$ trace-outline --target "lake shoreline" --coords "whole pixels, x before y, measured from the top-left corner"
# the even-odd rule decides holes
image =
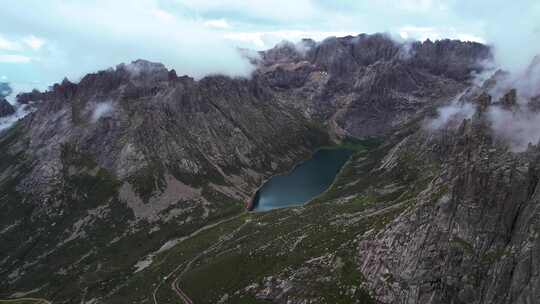
[[[312,158],[315,153],[324,148],[320,147],[313,151],[308,153],[309,156],[300,160],[294,164],[293,168],[282,173],[278,173],[271,175],[266,178],[264,178],[254,192],[250,197],[249,201],[247,202],[246,207],[247,211],[251,212],[255,212],[254,209],[256,206],[254,201],[257,195],[267,182],[274,177],[279,176],[284,176],[289,175],[299,166],[306,161]]]
[[[249,212],[266,212],[264,211],[255,211],[256,205],[255,199],[257,195],[267,182],[271,179],[278,176],[285,176],[289,175],[301,165],[313,158],[314,155],[322,150],[350,150],[353,152],[347,161],[345,162],[336,175],[336,177],[340,174],[342,169],[349,162],[351,157],[358,151],[368,150],[380,144],[379,138],[356,139],[348,137],[340,142],[329,145],[320,146],[309,152],[307,157],[303,158],[295,163],[293,167],[289,170],[271,175],[266,178],[264,178],[245,204],[245,209]],[[326,190],[310,200],[305,202],[304,205],[308,203],[328,190],[327,188]],[[285,206],[284,208],[296,207],[294,206]],[[333,185],[335,178],[334,180],[329,187]]]
[[[276,174],[266,179],[250,198],[248,206],[250,211],[255,211],[260,212],[287,207],[300,206],[310,201],[315,197],[326,191],[328,187],[332,185],[337,175],[348,161],[355,151],[347,147],[341,147],[338,145],[330,147],[321,147],[312,152],[309,157],[295,164],[293,168],[281,174]]]

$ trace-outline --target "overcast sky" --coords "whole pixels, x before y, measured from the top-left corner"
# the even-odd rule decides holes
[[[140,58],[162,62],[179,73],[200,77],[210,73],[224,73],[230,75],[247,75],[252,68],[238,54],[236,47],[266,49],[285,39],[293,41],[308,37],[320,40],[328,36],[342,36],[350,34],[384,32],[405,39],[431,39],[452,38],[477,41],[495,45],[498,62],[505,67],[514,69],[525,65],[540,49],[540,0],[439,0],[353,0],[349,1],[329,0],[271,0],[266,1],[246,0],[69,0],[18,0],[4,2],[0,11],[0,81],[10,81],[18,91],[34,87],[44,88],[66,76],[76,82],[83,74]]]

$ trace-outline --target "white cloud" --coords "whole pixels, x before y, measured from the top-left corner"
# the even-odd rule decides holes
[[[214,20],[209,20],[203,23],[207,27],[219,29],[230,29],[231,27],[231,25],[224,19],[212,19]]]
[[[93,110],[91,119],[93,123],[97,122],[101,117],[106,117],[110,115],[110,114],[113,110],[113,106],[111,102],[103,102],[96,104],[94,109]]]
[[[45,40],[32,35],[23,39],[23,42],[32,49],[37,50],[41,48],[45,43]]]
[[[178,2],[182,5],[200,14],[227,12],[232,15],[237,15],[248,16],[255,19],[268,20],[287,22],[293,22],[296,20],[307,20],[323,16],[323,12],[319,8],[314,1],[308,0],[280,0],[264,1],[242,0],[222,0],[218,1],[212,0],[179,0]]]
[[[4,54],[0,54],[0,63],[28,63],[32,60],[30,59],[32,58],[22,55]]]
[[[166,1],[150,0],[133,0],[127,5],[120,1],[97,0],[93,1],[81,1],[77,0],[66,2],[61,0],[35,1],[15,2],[2,8],[0,12],[0,28],[13,36],[26,37],[32,35],[46,42],[46,48],[34,38],[31,42],[34,47],[41,45],[38,56],[31,55],[41,60],[32,60],[34,74],[45,82],[59,81],[65,76],[75,81],[87,73],[117,65],[122,62],[128,62],[138,59],[144,59],[163,63],[169,68],[173,68],[180,74],[186,74],[198,78],[210,74],[219,73],[235,76],[248,76],[254,67],[239,54],[235,46],[220,33],[205,26],[197,15],[189,17],[161,5]],[[19,56],[5,59],[28,61]],[[27,10],[28,2],[32,2],[32,10]]]
[[[33,111],[35,110],[31,107],[27,107],[23,105],[17,105],[15,104],[16,109],[15,113],[6,117],[0,118],[0,131],[2,131],[9,128],[13,126],[17,121]],[[13,102],[8,99],[8,101],[10,101],[13,105]]]
[[[338,37],[350,35],[357,35],[357,32],[337,31],[312,31],[290,30],[282,30],[280,31],[245,32],[229,32],[223,35],[225,38],[244,45],[241,46],[255,48],[261,50],[271,48],[281,41],[285,40],[293,42],[297,42],[304,38],[310,38],[319,41],[323,40],[326,38],[334,36]]]
[[[425,27],[409,26],[405,26],[398,29],[399,36],[405,40],[410,39],[420,40],[422,41],[427,39],[434,40],[438,40],[446,38],[453,39],[457,39],[465,41],[473,41],[483,43],[486,41],[481,37],[472,34],[466,33],[462,33],[453,28],[447,28]]]
[[[14,1],[0,10],[0,53],[32,58],[31,63],[16,71],[3,67],[2,73],[19,82],[38,79],[44,83],[61,80],[65,75],[74,80],[84,74],[140,58],[161,62],[180,73],[199,77],[214,73],[224,73],[230,75],[249,75],[252,68],[236,51],[236,47],[269,48],[284,39],[294,42],[306,37],[321,40],[327,37],[361,33],[389,32],[407,39],[434,39],[450,38],[491,43],[496,46],[497,57],[506,67],[530,62],[530,55],[539,52],[540,34],[538,23],[540,16],[540,5],[537,0],[521,0],[510,3],[500,0],[459,1],[455,0],[388,0],[366,1],[276,0],[272,1],[234,0],[131,0],[128,5],[123,1],[96,0],[90,1],[80,0]]]
[[[0,35],[0,50],[9,51],[17,51],[19,52],[29,48],[35,50],[39,49],[45,44],[45,40],[32,35],[27,36],[23,38],[9,39],[4,37]]]
[[[503,68],[516,72],[522,71],[531,61],[534,56],[540,53],[540,33],[538,29],[540,17],[540,4],[538,0],[523,0],[510,2],[502,0],[482,1],[454,1],[450,7],[456,16],[465,21],[468,31],[473,32],[484,37],[486,42],[494,46],[496,60],[501,64]]]
[[[157,9],[157,8],[151,11],[154,16],[160,20],[164,22],[171,23],[175,21],[175,16],[161,9]]]
[[[21,49],[21,48],[20,44],[15,41],[10,40],[4,37],[0,36],[0,50],[11,51],[17,51]]]
[[[437,109],[437,116],[435,119],[428,121],[426,125],[428,129],[435,130],[448,127],[451,128],[456,128],[462,123],[464,119],[470,119],[475,114],[476,110],[475,106],[469,102],[465,102],[461,101],[462,97],[465,93],[464,91],[453,98],[448,104]]]
[[[491,122],[491,127],[497,136],[498,136],[508,143],[511,150],[515,152],[522,152],[526,150],[529,144],[536,145],[539,143],[540,137],[540,113],[534,113],[526,111],[519,111],[515,112],[509,111],[494,106],[489,108],[488,117]]]
[[[424,12],[429,11],[433,9],[435,5],[434,1],[430,0],[397,0],[399,1],[392,0],[396,2],[391,3],[393,4],[397,4],[398,8],[414,12]]]

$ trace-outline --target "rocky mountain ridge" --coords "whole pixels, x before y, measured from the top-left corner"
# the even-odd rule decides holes
[[[11,115],[15,113],[15,110],[13,106],[6,100],[2,98],[0,98],[0,118],[6,117]]]
[[[153,270],[151,257],[207,226],[241,214],[244,203],[266,177],[287,170],[318,147],[346,137],[365,138],[382,136],[414,119],[424,111],[458,94],[471,84],[472,73],[482,71],[481,61],[490,59],[489,49],[481,44],[448,40],[407,44],[399,44],[383,35],[361,35],[357,37],[330,38],[318,43],[306,39],[301,45],[283,44],[262,53],[254,61],[258,66],[250,79],[209,76],[199,80],[181,76],[159,64],[140,60],[88,75],[76,83],[65,80],[45,92],[34,91],[16,96],[19,103],[36,105],[36,110],[0,135],[0,189],[2,214],[0,218],[0,242],[7,247],[0,257],[0,293],[4,298],[30,291],[61,304],[96,299],[119,302],[126,293],[133,293],[132,284],[138,284],[139,276]],[[146,303],[151,299],[146,295],[132,301]]]
[[[518,100],[516,89],[511,89],[498,100],[493,99],[488,93],[501,74],[499,73],[482,86],[470,89],[462,96],[460,102],[473,102],[475,109],[473,116],[435,130],[431,129],[421,129],[413,134],[403,138],[391,153],[386,156],[384,170],[390,170],[403,161],[414,163],[417,170],[432,171],[431,179],[420,194],[411,201],[412,206],[379,232],[369,235],[359,246],[362,272],[381,303],[534,303],[539,296],[538,267],[534,257],[538,251],[538,154],[538,142],[531,142],[525,151],[516,153],[510,141],[493,128],[494,120],[489,113],[500,108],[513,114],[517,124],[521,110],[529,112],[536,101],[536,97],[526,100]]]

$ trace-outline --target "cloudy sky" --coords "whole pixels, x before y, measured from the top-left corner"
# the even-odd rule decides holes
[[[76,82],[83,74],[141,58],[162,62],[179,73],[200,77],[210,73],[223,73],[231,75],[247,75],[251,68],[239,55],[235,48],[266,49],[285,39],[295,41],[307,36],[321,41],[324,37],[363,33],[386,32],[399,39],[429,39],[452,38],[484,42],[495,46],[500,64],[510,68],[522,66],[540,51],[540,0],[505,1],[501,0],[310,0],[119,0],[17,0],[0,3],[0,81],[10,81],[17,91],[30,89],[34,87],[44,88],[66,76]]]

